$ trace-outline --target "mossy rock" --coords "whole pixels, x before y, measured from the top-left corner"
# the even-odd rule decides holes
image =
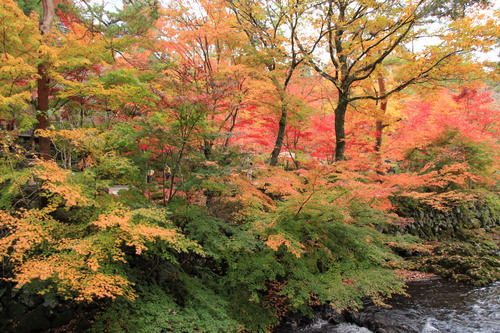
[[[46,316],[46,308],[42,306],[38,306],[38,307],[31,311],[27,313],[18,320],[14,327],[15,333],[22,333],[37,332],[41,331],[46,330],[52,327],[50,320]]]
[[[464,235],[465,239],[461,241],[450,241],[444,242],[434,248],[432,255],[422,258],[422,257],[415,260],[416,265],[422,270],[455,280],[478,285],[484,285],[500,279],[500,262],[498,240],[498,232],[496,229],[489,232],[482,230],[475,230]]]

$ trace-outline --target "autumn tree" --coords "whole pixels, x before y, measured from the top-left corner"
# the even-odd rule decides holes
[[[38,160],[36,166],[24,170],[11,172],[16,180],[8,187],[9,191],[22,191],[22,184],[31,178],[37,180],[41,190],[41,195],[47,199],[47,204],[42,207],[12,211],[0,209],[0,225],[2,232],[0,243],[0,260],[3,266],[2,279],[15,283],[18,289],[30,283],[40,294],[52,290],[62,296],[80,301],[90,301],[102,298],[115,298],[121,296],[133,299],[134,295],[131,283],[119,266],[131,259],[126,249],[130,247],[135,249],[135,255],[141,255],[145,251],[154,247],[155,242],[164,242],[177,251],[194,251],[201,253],[198,245],[181,234],[166,218],[166,211],[159,209],[145,209],[131,210],[116,202],[105,193],[100,193],[99,198],[88,186],[104,176],[97,171],[101,162],[105,164],[114,158],[110,155],[103,156],[102,146],[97,146],[101,141],[90,143],[88,138],[71,136],[73,144],[78,145],[83,143],[89,146],[80,148],[104,157],[92,165],[87,166],[82,174],[76,175],[69,170],[61,169],[54,160],[46,161]],[[72,215],[65,214],[71,209],[73,213],[86,211],[81,218],[67,224]],[[91,205],[97,210],[89,214]],[[98,132],[94,131],[90,134],[101,137]],[[103,212],[95,217],[98,211]],[[84,130],[78,134],[85,134]]]
[[[363,99],[379,100],[383,101],[392,94],[414,84],[421,84],[445,79],[444,73],[453,77],[456,73],[441,70],[466,59],[467,52],[484,49],[493,44],[498,33],[494,19],[487,19],[471,9],[469,15],[461,19],[440,21],[442,28],[434,32],[425,26],[439,8],[439,4],[433,1],[421,1],[409,3],[397,0],[384,2],[339,0],[330,0],[325,3],[309,2],[309,9],[302,17],[302,28],[295,30],[294,39],[312,67],[320,74],[334,85],[337,91],[337,105],[335,109],[335,125],[336,143],[335,160],[345,160],[345,117],[350,104]],[[391,87],[380,87],[384,93],[372,94],[359,93],[355,88],[362,82],[374,78],[383,62],[397,52],[406,64]],[[442,44],[429,46],[420,52],[406,52],[407,44],[419,38],[432,35],[440,38]],[[307,28],[314,21],[315,31],[311,34]]]
[[[394,271],[406,265],[391,248],[421,248],[417,240],[400,234],[397,202],[412,201],[422,207],[444,209],[485,196],[492,199],[492,218],[497,216],[499,153],[498,109],[485,87],[477,83],[435,92],[442,78],[458,80],[481,72],[481,67],[467,63],[466,50],[487,49],[497,29],[466,6],[478,0],[432,1],[316,0],[198,0],[161,2],[154,0],[123,0],[123,9],[109,10],[91,0],[55,2],[54,27],[42,36],[36,14],[27,17],[13,0],[0,1],[0,104],[0,117],[28,129],[35,121],[30,104],[38,97],[38,112],[48,128],[39,128],[36,135],[50,142],[51,158],[38,158],[28,153],[16,131],[0,131],[0,298],[7,317],[23,310],[5,303],[41,292],[43,305],[61,299],[56,311],[67,302],[92,304],[92,331],[254,332],[269,331],[290,313],[309,313],[319,306],[328,306],[337,311],[359,308],[367,296],[377,303],[403,290],[404,282]],[[417,52],[409,44],[425,35],[439,34],[443,45],[430,45]],[[0,321],[0,331],[14,331],[27,315]],[[272,149],[270,165],[285,157],[297,170],[266,165],[265,158]],[[423,23],[440,18],[442,30],[435,31]],[[27,12],[37,0],[18,0]],[[389,235],[394,223],[398,223],[398,236]],[[26,312],[34,316],[39,310],[27,305]],[[68,325],[51,330],[72,330]],[[19,114],[31,115],[25,122]],[[384,125],[387,133],[381,146]],[[469,43],[473,34],[478,44]]]
[[[498,175],[494,174],[498,166],[498,116],[489,91],[481,91],[476,87],[463,87],[459,93],[453,93],[444,89],[427,100],[407,100],[397,130],[387,143],[391,146],[391,154],[393,173],[381,177],[386,187],[395,189],[395,197],[410,198],[438,209],[448,209],[455,204],[475,200],[489,191],[495,192],[498,185]]]
[[[26,17],[18,8],[13,1],[5,1],[0,4],[0,19],[2,23],[2,34],[0,38],[0,43],[2,46],[0,50],[0,58],[2,59],[0,63],[0,119],[10,122],[14,122],[17,117],[20,122],[22,110],[27,109],[31,101],[31,90],[34,86],[34,78],[36,77],[37,69],[35,63],[37,57],[36,52],[39,46],[39,38],[36,17]]]
[[[50,80],[47,73],[49,65],[45,60],[38,65],[37,93],[38,97],[37,108],[37,129],[47,129],[49,125],[49,120],[48,116],[50,91],[49,84]],[[40,25],[39,27],[42,38],[45,38],[51,31],[55,13],[55,9],[53,0],[42,0],[43,11],[40,20]],[[47,138],[39,138],[40,153],[43,158],[50,158],[50,140]]]
[[[54,119],[66,119],[73,109],[78,109],[80,125],[88,121],[91,108],[98,104],[101,110],[109,109],[109,99],[122,100],[121,109],[128,99],[134,100],[128,88],[127,99],[117,95],[116,85],[111,74],[106,81],[97,83],[102,89],[96,89],[96,79],[104,75],[103,64],[115,61],[114,55],[124,51],[131,41],[151,26],[150,21],[154,19],[154,5],[146,1],[128,1],[127,10],[116,10],[112,14],[100,11],[101,17],[96,14],[97,9],[91,6],[87,9],[85,0],[76,5],[71,2],[44,0],[39,3],[35,1],[17,1],[24,11],[32,16],[28,19],[19,20],[27,23],[23,30],[21,40],[11,40],[16,34],[13,30],[17,24],[12,24],[4,35],[4,53],[13,57],[2,63],[2,72],[8,75],[12,87],[2,95],[9,98],[6,105],[13,106],[5,110],[9,115],[3,118],[26,123],[23,129],[31,128],[22,116],[29,108],[27,101],[33,96],[35,113],[30,118],[36,118],[36,129],[46,130]],[[50,138],[38,137],[39,151],[43,158],[51,158]],[[36,17],[34,12],[40,12],[38,31],[32,31],[31,20]],[[143,16],[140,25],[133,18],[138,11],[153,14]],[[28,74],[33,69],[29,66],[36,66],[37,75]],[[17,9],[12,9],[12,13],[20,19],[22,14],[16,13]],[[5,19],[1,25],[7,27],[10,21]],[[119,33],[121,38],[119,43],[113,40]],[[25,43],[19,48],[14,45],[22,41]],[[106,57],[108,49],[114,57]],[[23,61],[25,65],[21,72],[19,66]],[[109,21],[98,20],[105,16]],[[116,24],[113,30],[111,21]],[[33,86],[36,91],[30,91]]]
[[[232,0],[228,2],[236,16],[240,27],[245,31],[254,56],[267,71],[275,90],[279,102],[280,116],[276,138],[269,164],[276,165],[284,143],[289,114],[291,110],[291,95],[288,89],[293,76],[303,59],[293,37],[298,27],[301,8],[293,1],[260,1],[252,2],[246,1]]]
[[[204,114],[195,130],[201,140],[200,146],[207,160],[213,158],[213,149],[218,146],[227,148],[238,118],[248,99],[248,83],[251,79],[253,69],[240,61],[244,41],[243,34],[235,28],[235,17],[226,9],[224,1],[208,2],[203,0],[181,3],[170,3],[162,10],[163,14],[157,25],[160,40],[152,48],[156,63],[160,65],[162,73],[156,83],[154,91],[163,101],[162,108],[167,108],[186,100]]]

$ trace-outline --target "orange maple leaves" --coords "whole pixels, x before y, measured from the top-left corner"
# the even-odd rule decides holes
[[[42,188],[52,194],[58,194],[65,200],[65,204],[69,207],[79,205],[85,205],[89,202],[87,198],[82,195],[80,186],[72,182],[69,176],[71,172],[68,170],[61,169],[56,162],[48,160],[50,161],[38,161],[37,165],[32,171],[33,175],[41,181]]]
[[[147,244],[153,244],[158,241],[163,241],[176,251],[192,251],[203,254],[196,242],[189,240],[174,229],[157,226],[151,221],[160,218],[164,213],[159,211],[147,212],[140,210],[133,212],[122,209],[106,214],[101,214],[97,220],[89,224],[87,228],[98,227],[94,232],[81,233],[52,218],[49,214],[40,210],[24,210],[15,215],[0,210],[0,227],[8,233],[0,239],[0,259],[10,263],[13,268],[13,275],[9,280],[15,282],[18,288],[35,281],[46,282],[49,287],[56,288],[58,293],[82,301],[90,301],[97,298],[115,298],[120,295],[133,300],[135,296],[132,288],[133,284],[124,276],[115,272],[114,263],[127,261],[126,248],[131,247],[135,249],[135,254],[140,255],[149,248]]]

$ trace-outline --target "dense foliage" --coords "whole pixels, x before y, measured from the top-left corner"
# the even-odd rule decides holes
[[[367,297],[379,304],[395,293],[404,293],[404,271],[421,269],[456,279],[485,284],[498,278],[499,164],[499,111],[492,88],[481,82],[487,75],[491,83],[499,74],[495,64],[476,62],[473,52],[490,50],[499,37],[498,25],[486,1],[454,1],[449,8],[441,1],[292,1],[169,1],[127,0],[122,8],[94,5],[86,1],[48,0],[3,0],[0,5],[0,221],[1,299],[38,299],[1,308],[2,330],[17,331],[40,309],[62,307],[81,310],[88,315],[85,325],[90,332],[269,332],[289,314],[311,315],[316,307],[327,305],[336,311],[360,308]],[[453,222],[449,233],[444,229],[420,238],[406,234],[420,212],[450,212],[459,209],[466,222]],[[64,321],[53,321],[35,329],[74,329],[82,318],[76,315]],[[410,50],[410,43],[432,35],[441,38],[441,46],[429,44],[418,51]],[[473,216],[467,212],[470,201],[480,203],[484,210]],[[441,25],[437,32],[429,22]]]

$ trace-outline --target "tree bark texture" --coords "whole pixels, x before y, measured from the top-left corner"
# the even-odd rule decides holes
[[[387,109],[387,99],[385,98],[380,100],[379,109],[377,112],[376,125],[375,142],[375,146],[374,148],[376,152],[380,151],[382,143],[382,137],[384,125],[383,123],[383,119]],[[378,78],[379,94],[382,96],[386,94],[386,89],[385,80],[382,74],[379,74]]]
[[[281,116],[279,122],[277,137],[275,142],[275,146],[271,154],[271,158],[269,164],[269,165],[274,166],[276,166],[278,162],[278,158],[280,153],[283,146],[286,128],[287,123],[288,111],[287,106],[283,104],[281,112]]]
[[[37,129],[47,129],[50,123],[48,115],[50,90],[49,85],[50,80],[47,74],[47,64],[41,63],[38,67],[37,92],[38,96],[37,111],[36,117],[38,122]],[[53,0],[42,0],[43,14],[39,27],[41,35],[43,36],[49,33],[51,29],[55,13]],[[51,159],[50,146],[51,143],[50,138],[40,137],[39,139],[40,155],[42,159]]]
[[[345,117],[349,101],[348,95],[346,94],[339,93],[338,104],[335,110],[335,138],[336,142],[335,153],[335,161],[340,161],[345,160],[345,149],[346,145],[345,136]]]

